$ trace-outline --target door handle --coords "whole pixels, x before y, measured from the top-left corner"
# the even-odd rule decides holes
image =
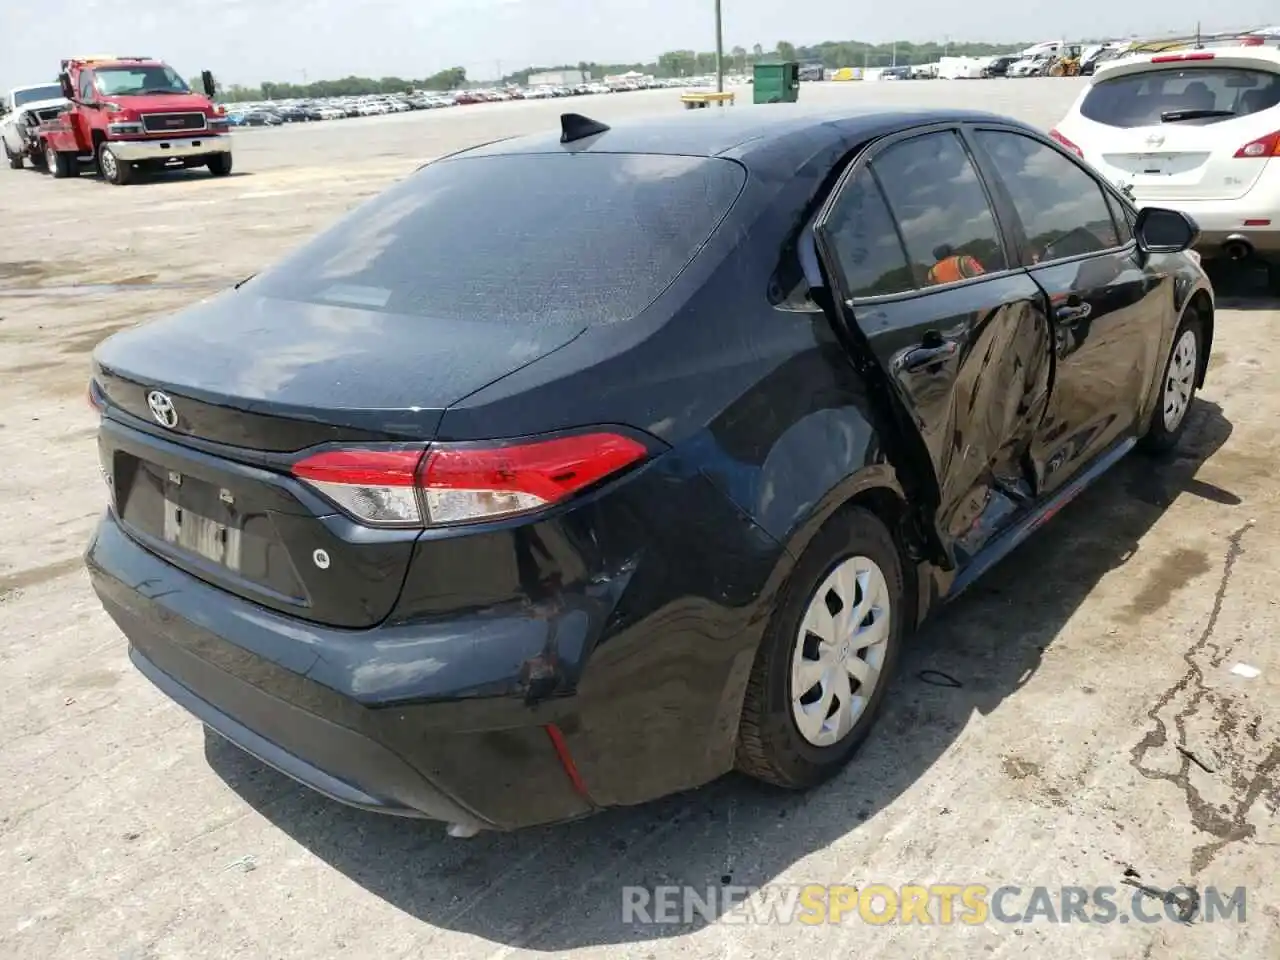
[[[958,344],[954,341],[949,341],[937,345],[923,346],[912,349],[902,355],[898,363],[899,370],[913,372],[943,362],[958,353]]]
[[[1084,319],[1091,314],[1092,308],[1090,304],[1084,301],[1077,294],[1072,294],[1061,304],[1055,308],[1055,318],[1061,323],[1069,323]]]

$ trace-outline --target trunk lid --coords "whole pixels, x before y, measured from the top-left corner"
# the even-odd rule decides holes
[[[1136,199],[1144,201],[1173,200],[1232,200],[1245,196],[1257,183],[1268,163],[1268,157],[1235,157],[1236,152],[1253,139],[1250,135],[1254,126],[1246,122],[1225,122],[1208,126],[1183,127],[1176,124],[1133,128],[1120,132],[1112,130],[1102,139],[1104,146],[1096,158],[1089,158],[1109,179],[1131,185]]]
[[[386,617],[398,597],[419,530],[360,526],[288,472],[302,451],[320,444],[396,442],[427,446],[447,406],[571,341],[581,328],[554,326],[505,330],[497,323],[450,322],[257,296],[246,286],[168,318],[119,333],[100,344],[94,355],[94,391],[105,412],[98,446],[115,513],[134,539],[198,578],[256,603],[316,622],[354,628],[373,626]]]

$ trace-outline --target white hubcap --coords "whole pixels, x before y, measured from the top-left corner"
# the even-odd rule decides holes
[[[828,575],[813,596],[800,627],[793,654],[790,691],[795,722],[802,736],[814,746],[831,746],[845,737],[867,708],[868,702],[880,681],[889,638],[891,609],[887,584],[880,568],[869,558],[858,556],[841,561]]]
[[[100,156],[100,161],[103,174],[109,178],[114,178],[116,174],[116,160],[110,149],[102,149]]]
[[[1176,343],[1168,368],[1163,396],[1163,421],[1166,431],[1173,432],[1180,425],[1190,404],[1198,365],[1196,336],[1192,330],[1184,330]]]

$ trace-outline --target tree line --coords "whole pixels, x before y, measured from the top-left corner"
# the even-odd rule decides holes
[[[725,52],[725,71],[748,71],[755,63],[782,59],[821,64],[829,68],[924,64],[936,61],[943,56],[992,56],[1024,49],[1028,43],[1000,44],[967,42],[947,43],[913,43],[907,42],[874,44],[857,41],[829,41],[807,46],[781,41],[768,51],[759,43],[749,50],[739,45]],[[419,79],[390,76],[378,79],[352,76],[335,80],[324,80],[307,83],[264,82],[257,86],[231,85],[221,90],[221,97],[230,102],[269,99],[294,99],[402,93],[412,90],[452,91],[475,85],[463,67],[453,67]],[[633,71],[666,79],[709,74],[715,71],[715,52],[680,50],[663,53],[651,62],[605,63],[590,61],[550,66],[533,66],[504,75],[500,83],[524,85],[531,74],[552,71],[579,71],[592,80]]]

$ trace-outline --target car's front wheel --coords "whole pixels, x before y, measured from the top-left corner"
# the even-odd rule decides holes
[[[875,515],[859,507],[837,512],[814,539],[794,569],[764,635],[748,685],[739,732],[737,766],[748,775],[786,788],[805,788],[823,781],[843,767],[866,737],[883,702],[903,633],[903,573],[898,548],[886,527]]]
[[[97,159],[100,174],[104,180],[115,185],[127,185],[133,178],[133,168],[130,163],[120,160],[108,143],[104,141],[99,145]]]
[[[1188,414],[1196,393],[1204,343],[1204,328],[1195,307],[1191,307],[1186,311],[1173,340],[1173,344],[1159,387],[1159,394],[1146,435],[1142,438],[1141,445],[1149,453],[1165,453],[1176,447],[1187,425]]]

